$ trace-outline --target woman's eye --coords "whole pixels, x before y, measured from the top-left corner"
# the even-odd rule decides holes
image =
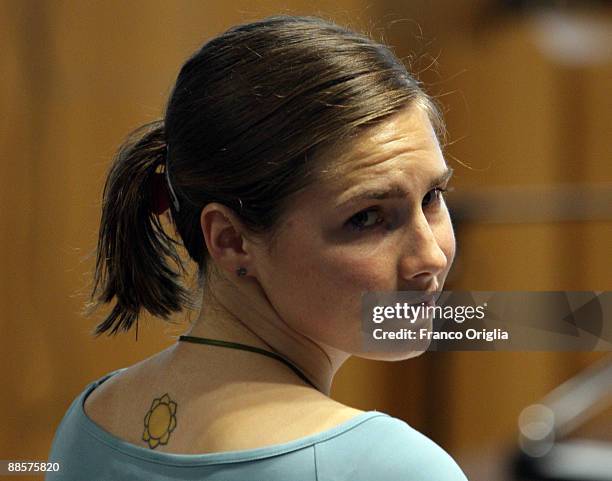
[[[449,191],[449,189],[445,189],[437,187],[427,193],[422,203],[426,206],[435,203],[439,203],[445,193]]]
[[[382,210],[378,206],[359,212],[350,218],[346,223],[350,229],[357,231],[362,231],[371,229],[382,223],[385,220],[382,214]],[[445,188],[436,187],[428,192],[423,200],[423,204],[425,207],[438,205],[446,192],[452,190],[452,188],[443,189]]]
[[[360,212],[356,214],[347,221],[347,225],[353,230],[362,231],[373,227],[381,223],[383,219],[380,210],[377,208],[372,208]]]

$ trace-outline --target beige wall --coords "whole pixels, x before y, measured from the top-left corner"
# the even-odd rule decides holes
[[[382,26],[393,17],[417,19],[426,38],[436,37],[427,48],[438,58],[438,70],[422,74],[443,94],[453,144],[448,147],[448,159],[456,170],[456,185],[465,189],[531,183],[611,181],[610,138],[603,129],[610,125],[610,111],[605,109],[605,78],[609,78],[610,64],[567,69],[538,52],[533,43],[533,26],[519,21],[478,30],[477,6],[486,2],[439,2],[368,2],[356,0],[313,2],[181,1],[46,2],[5,0],[0,3],[2,110],[0,138],[5,161],[0,183],[1,266],[0,315],[3,393],[0,406],[6,418],[0,433],[0,458],[45,459],[54,430],[68,405],[89,381],[111,370],[136,362],[169,345],[184,325],[168,327],[153,319],[141,323],[137,343],[133,334],[95,340],[88,334],[96,321],[79,316],[93,263],[85,257],[95,245],[104,176],[114,149],[130,129],[159,116],[180,64],[203,40],[236,23],[278,12],[324,14],[351,25]],[[513,442],[518,411],[599,355],[575,353],[427,353],[420,358],[395,364],[351,359],[339,373],[332,396],[361,409],[380,409],[402,418],[427,433],[457,456],[492,443]],[[456,234],[462,251],[448,285],[457,289],[515,290],[612,289],[609,249],[612,223],[608,221],[520,224],[463,223]],[[415,30],[396,23],[385,35],[402,56],[424,41],[414,41]],[[480,169],[494,162],[492,169],[483,172],[461,168],[454,158]]]

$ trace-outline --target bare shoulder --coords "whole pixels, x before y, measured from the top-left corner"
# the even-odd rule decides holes
[[[85,400],[84,407],[85,414],[93,421],[105,430],[125,440],[138,443],[141,436],[131,436],[125,434],[128,432],[135,432],[136,426],[140,427],[141,423],[136,421],[138,411],[143,413],[144,403],[142,394],[146,379],[139,378],[137,364],[114,375],[106,380],[92,391]],[[130,425],[129,431],[125,429]]]
[[[98,425],[115,436],[136,445],[167,452],[191,454],[252,449],[289,442],[334,428],[366,412],[345,405],[311,389],[298,386],[259,384],[250,385],[246,396],[243,388],[200,386],[194,389],[192,383],[186,383],[182,380],[151,374],[154,359],[130,367],[107,380],[90,393],[84,405],[86,415]]]

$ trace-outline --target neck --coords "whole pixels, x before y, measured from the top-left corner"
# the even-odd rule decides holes
[[[308,338],[293,329],[279,316],[256,279],[249,277],[229,280],[224,275],[216,275],[207,287],[203,300],[200,313],[188,335],[204,337],[245,344],[278,353],[295,365],[312,383],[318,391],[329,396],[334,375],[350,355]],[[261,369],[266,369],[268,375],[287,380],[287,368],[279,360],[276,364],[253,358],[251,366],[261,365]],[[289,370],[291,376],[303,383],[298,375]]]

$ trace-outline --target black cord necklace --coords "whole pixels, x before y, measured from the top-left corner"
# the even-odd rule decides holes
[[[190,342],[194,343],[216,345],[216,346],[240,349],[250,351],[268,356],[283,362],[290,368],[303,380],[316,389],[313,383],[294,365],[288,360],[279,354],[256,347],[238,343],[220,340],[192,336],[180,335],[178,341]]]

